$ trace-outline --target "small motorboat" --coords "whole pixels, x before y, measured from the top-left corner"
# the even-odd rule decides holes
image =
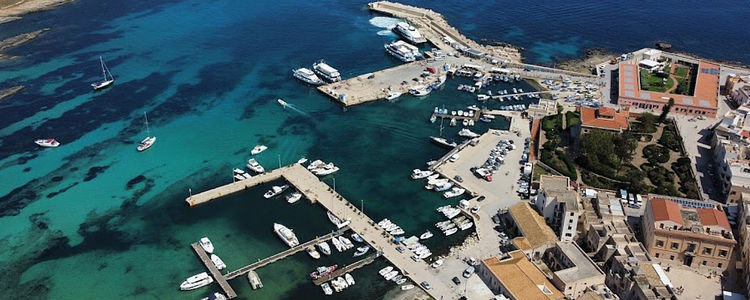
[[[399,274],[399,272],[394,270],[388,273],[383,276],[385,280],[390,280]]]
[[[355,281],[352,275],[349,274],[351,273],[346,273],[344,277],[349,287],[355,285]]]
[[[414,285],[408,284],[410,285],[405,285],[401,286],[401,290],[405,291],[406,290],[410,290],[414,288]]]
[[[200,300],[225,300],[228,298],[222,294],[218,292],[215,292],[205,297]]]
[[[297,163],[299,164],[303,164],[307,162],[308,160],[307,158],[301,157],[303,158],[299,159]]]
[[[370,246],[368,245],[366,246],[358,247],[356,252],[355,252],[353,256],[356,257],[357,257],[361,256],[365,254],[370,250]]]
[[[203,287],[213,282],[213,278],[205,272],[200,273],[188,278],[180,284],[180,289],[185,291],[189,290],[193,290],[198,288]]]
[[[203,250],[210,254],[211,253],[213,253],[214,249],[214,247],[212,243],[209,239],[208,237],[204,237],[200,239],[200,245]]]
[[[420,239],[423,240],[427,239],[433,236],[433,235],[430,231],[426,231],[426,232],[421,235],[420,234]]]
[[[288,106],[289,104],[285,101],[283,99],[279,98],[278,100],[277,98],[277,102],[284,107]]]
[[[332,295],[333,293],[333,291],[330,286],[329,283],[325,282],[327,283],[323,283],[321,286],[323,290],[325,295]]]
[[[251,154],[254,155],[260,154],[262,152],[268,149],[268,147],[264,145],[257,145],[251,150]]]
[[[379,275],[384,276],[388,273],[392,271],[393,270],[393,266],[389,266],[382,268],[379,272],[378,271]]]
[[[284,185],[280,186],[274,186],[268,191],[264,194],[264,198],[268,199],[276,196],[282,193],[289,188],[289,185]]]
[[[40,139],[35,141],[36,144],[42,147],[51,148],[59,147],[60,143],[54,139],[50,139]]]
[[[249,271],[247,276],[248,278],[248,282],[250,283],[252,290],[253,288],[253,290],[264,287],[259,277],[255,271]]]
[[[286,196],[286,198],[287,202],[291,204],[296,202],[301,199],[302,195],[302,194],[298,192],[294,192]]]
[[[312,246],[307,248],[306,249],[307,253],[313,258],[315,259],[319,259],[321,257],[319,253]]]
[[[320,252],[326,255],[330,255],[331,254],[331,250],[330,247],[327,242],[323,241],[323,242],[316,244],[316,246]]]
[[[364,241],[361,236],[356,233],[352,233],[351,236],[351,238],[355,241],[359,243],[363,243]]]
[[[392,100],[397,98],[402,95],[402,93],[396,92],[391,91],[390,93],[389,91],[385,98],[388,100]]]
[[[219,256],[215,254],[211,254],[210,257],[211,260],[214,264],[218,270],[222,270],[222,269],[226,268],[226,264],[223,261]]]
[[[246,167],[251,170],[256,172],[257,173],[261,173],[265,172],[265,170],[254,158],[250,158],[252,159],[249,159],[247,164]]]

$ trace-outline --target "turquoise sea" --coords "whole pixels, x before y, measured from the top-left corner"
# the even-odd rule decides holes
[[[475,103],[473,95],[455,90],[469,79],[454,79],[422,100],[405,95],[394,102],[385,101],[344,109],[291,77],[291,69],[325,59],[348,77],[399,64],[382,50],[382,45],[396,37],[382,27],[394,21],[371,15],[360,1],[142,1],[104,1],[82,0],[52,10],[28,15],[21,20],[0,25],[0,39],[47,27],[52,29],[32,41],[8,52],[21,58],[0,64],[0,88],[24,84],[25,90],[0,102],[0,271],[0,285],[7,298],[72,299],[198,299],[218,288],[214,285],[188,293],[177,290],[181,280],[204,269],[188,245],[208,235],[230,270],[285,249],[272,230],[273,221],[292,227],[303,241],[332,230],[322,208],[301,201],[291,206],[281,199],[266,200],[261,197],[270,184],[193,209],[183,203],[190,190],[197,192],[231,181],[231,169],[243,166],[253,145],[264,144],[270,147],[258,159],[267,169],[294,162],[303,157],[333,162],[342,170],[322,179],[376,220],[388,217],[416,236],[440,219],[434,208],[451,202],[422,188],[423,183],[407,179],[412,168],[425,168],[425,162],[441,156],[446,151],[429,143],[427,136],[439,134],[439,125],[426,121],[435,106],[458,109]],[[629,51],[672,37],[676,48],[710,57],[750,62],[750,53],[737,51],[749,34],[729,26],[746,7],[720,3],[698,13],[687,10],[680,15],[711,20],[712,27],[695,28],[694,22],[674,17],[668,31],[649,30],[631,20],[642,17],[642,10],[612,6],[613,0],[593,5],[583,1],[560,3],[540,0],[527,2],[448,1],[408,1],[444,13],[450,22],[473,38],[498,39],[523,46],[530,62],[545,63],[579,55],[587,47],[602,46],[614,51]],[[253,292],[242,277],[231,282],[242,299],[380,299],[395,286],[374,275],[386,262],[382,260],[354,272],[356,287],[326,298],[306,277],[317,265],[352,262],[351,252],[313,261],[304,252],[258,270],[265,287]],[[98,57],[103,56],[118,82],[111,88],[94,94],[88,85],[100,77]],[[134,147],[146,134],[142,113],[147,112],[151,131],[158,139],[153,148],[139,154]],[[464,240],[466,233],[442,239],[432,238],[427,243],[437,254]],[[33,139],[54,137],[63,144],[57,149],[38,149]],[[620,24],[601,20],[616,9]],[[495,120],[489,127],[507,129],[508,120]],[[454,136],[460,128],[446,126],[443,136]],[[665,28],[665,14],[652,21],[659,28]],[[275,99],[283,98],[295,108],[282,108]],[[525,81],[514,85],[531,91]],[[482,131],[488,127],[483,122],[473,130]]]

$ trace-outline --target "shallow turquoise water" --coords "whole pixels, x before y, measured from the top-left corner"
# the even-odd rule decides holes
[[[332,230],[321,208],[301,201],[289,207],[282,199],[266,200],[260,197],[268,185],[196,208],[187,208],[183,202],[190,188],[194,193],[231,181],[231,168],[243,166],[253,145],[261,143],[271,147],[257,158],[266,168],[297,161],[301,156],[335,162],[342,171],[322,179],[355,204],[376,220],[388,217],[406,229],[408,234],[419,234],[441,219],[433,208],[451,202],[422,188],[423,183],[407,179],[412,168],[425,168],[424,162],[440,157],[446,151],[429,143],[426,136],[439,134],[439,125],[426,122],[434,106],[458,109],[475,103],[472,95],[456,91],[456,86],[468,79],[451,79],[443,89],[421,99],[404,96],[393,102],[377,102],[344,110],[306,85],[291,79],[290,70],[324,58],[349,77],[398,64],[382,51],[382,44],[395,38],[369,22],[374,17],[359,4],[340,1],[104,1],[81,0],[50,11],[29,15],[21,21],[0,25],[0,38],[45,27],[53,29],[34,41],[10,51],[21,59],[0,64],[1,85],[24,84],[26,89],[0,103],[0,250],[0,268],[6,275],[0,281],[8,297],[31,294],[36,298],[63,299],[121,298],[196,299],[215,289],[215,285],[192,292],[178,292],[179,282],[203,268],[188,245],[203,236],[210,236],[230,270],[285,249],[270,228],[274,221],[293,227],[302,241]],[[260,291],[251,291],[243,278],[231,282],[241,297],[257,299],[292,299],[325,297],[306,277],[317,264],[352,262],[351,252],[313,262],[304,252],[257,271],[266,285]],[[505,27],[503,33],[462,4],[415,3],[444,11],[449,20],[473,37],[508,35],[533,46],[537,28]],[[382,260],[354,272],[358,286],[328,299],[378,299],[394,286],[373,275],[386,263]],[[560,54],[575,55],[593,39],[567,35],[528,49],[539,62]],[[118,81],[112,89],[92,94],[88,85],[99,77],[98,55],[103,55]],[[137,154],[135,144],[146,135],[142,115],[148,111],[151,132],[159,138],[153,149]],[[466,233],[443,239],[431,238],[426,244],[437,253],[462,240]],[[44,137],[55,137],[64,144],[57,149],[39,150],[31,141]],[[274,101],[281,96],[299,110],[284,109]],[[454,136],[459,128],[446,126],[443,136]],[[496,120],[490,127],[507,128],[507,120]],[[481,2],[487,12],[500,4]],[[523,81],[516,86],[531,90]],[[474,131],[488,128],[482,122]]]

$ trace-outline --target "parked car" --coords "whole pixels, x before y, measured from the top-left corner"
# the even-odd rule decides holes
[[[430,284],[426,281],[424,281],[419,284],[426,290],[430,290],[431,288]]]
[[[473,266],[469,266],[463,273],[463,277],[468,278],[474,273],[475,269]]]
[[[459,278],[457,277],[453,277],[452,280],[454,284],[459,285],[460,285],[461,282]]]

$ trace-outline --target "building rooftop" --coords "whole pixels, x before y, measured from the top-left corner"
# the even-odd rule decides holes
[[[701,224],[704,226],[718,226],[723,228],[727,230],[731,230],[726,214],[722,211],[715,209],[696,209],[697,212],[700,219]]]
[[[607,107],[594,108],[588,107],[580,107],[581,119],[581,126],[609,130],[617,130],[617,131],[628,128],[628,122],[629,110],[626,108],[622,108],[618,111]]]
[[[676,105],[689,106],[706,109],[718,109],[719,65],[703,61],[699,61],[698,65],[694,95],[682,95],[640,90],[640,80],[639,69],[637,65],[628,63],[620,63],[619,68],[619,96],[622,97],[666,103],[670,98],[674,99]]]
[[[680,209],[679,205],[675,202],[665,199],[658,198],[656,199],[651,199],[650,204],[652,207],[654,217],[654,221],[672,221],[681,225],[685,224],[684,223]]]
[[[545,244],[554,244],[557,240],[557,236],[553,231],[546,223],[543,217],[533,210],[527,202],[521,202],[510,207],[509,212],[522,234],[533,248],[536,248]]]
[[[521,251],[509,252],[510,258],[503,260],[493,257],[481,261],[503,285],[515,299],[563,299],[564,295],[554,287],[538,268],[531,263]]]
[[[549,175],[542,175],[540,178],[540,189],[551,190],[568,190],[569,184],[569,178],[565,176]]]
[[[577,282],[576,281],[604,274],[602,270],[590,259],[576,243],[572,242],[556,242],[556,248],[568,259],[564,260],[569,263],[567,267],[553,272],[564,282],[567,283]]]

